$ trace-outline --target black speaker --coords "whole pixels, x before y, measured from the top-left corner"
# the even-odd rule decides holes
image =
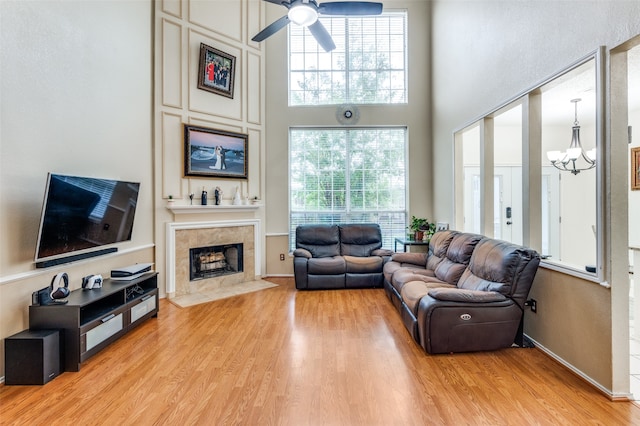
[[[5,385],[41,385],[50,381],[62,372],[61,363],[61,332],[57,330],[26,330],[12,336],[5,338]]]

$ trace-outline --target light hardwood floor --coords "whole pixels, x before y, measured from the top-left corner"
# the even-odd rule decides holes
[[[101,425],[475,425],[640,424],[640,407],[630,402],[613,402],[538,350],[513,348],[494,352],[430,356],[412,341],[382,289],[297,292],[290,278],[269,279],[279,287],[182,309],[163,299],[158,319],[151,319],[83,364],[79,373],[67,372],[44,386],[0,386],[0,423],[20,425],[58,424]]]

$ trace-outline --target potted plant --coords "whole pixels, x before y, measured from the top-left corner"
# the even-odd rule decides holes
[[[416,216],[412,216],[409,228],[413,234],[415,240],[418,241],[425,240],[429,240],[435,231],[435,223],[431,223],[425,218],[417,218]]]

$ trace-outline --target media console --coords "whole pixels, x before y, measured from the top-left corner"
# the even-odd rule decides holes
[[[157,316],[159,306],[157,280],[158,272],[148,272],[137,278],[126,281],[105,279],[102,288],[88,290],[78,289],[71,292],[65,304],[31,305],[29,309],[29,326],[31,330],[46,329],[58,329],[62,331],[64,344],[61,349],[64,362],[64,371],[80,371],[80,364],[148,318]]]

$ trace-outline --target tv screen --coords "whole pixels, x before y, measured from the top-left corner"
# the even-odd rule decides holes
[[[99,247],[131,239],[134,218],[140,183],[95,178],[54,174],[48,175],[36,249],[35,262],[61,258],[77,254],[90,252]]]

